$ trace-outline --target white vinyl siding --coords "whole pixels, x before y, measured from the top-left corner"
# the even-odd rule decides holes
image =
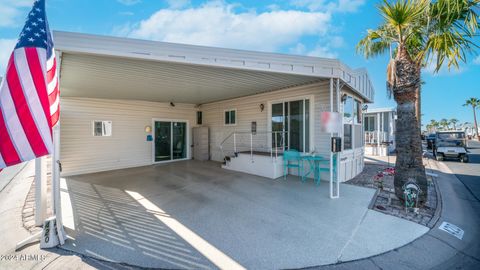
[[[250,132],[252,122],[256,122],[257,128],[257,134],[254,139],[254,147],[257,149],[269,149],[269,136],[261,133],[268,131],[269,123],[272,120],[268,118],[269,112],[268,103],[274,101],[292,99],[296,97],[302,98],[309,97],[313,97],[313,114],[309,120],[313,123],[313,130],[312,135],[314,143],[310,144],[310,148],[329,157],[330,143],[330,133],[321,133],[318,118],[321,111],[330,111],[330,103],[329,80],[325,82],[296,87],[277,91],[212,103],[202,105],[202,109],[204,117],[204,126],[210,127],[210,151],[212,160],[221,161],[223,158],[220,148],[221,142],[230,134],[234,131],[245,132]],[[231,109],[236,108],[236,126],[224,126],[224,111]],[[238,145],[242,141],[249,141],[249,134],[237,136]],[[262,112],[259,105],[264,104],[265,108]],[[225,145],[225,149],[229,147],[233,147],[230,143]],[[334,96],[334,104],[336,104],[335,95]]]
[[[173,119],[180,119],[187,120],[191,123],[196,123],[196,110],[192,104],[177,104],[172,108],[169,103],[163,103],[139,101],[130,101],[78,98],[62,98],[61,133],[61,161],[64,175],[69,175],[110,170],[130,167],[143,166],[152,164],[152,142],[147,140],[146,126],[152,126],[152,118]],[[106,137],[98,137],[92,136],[92,122],[99,119],[107,119],[112,122],[112,136]]]

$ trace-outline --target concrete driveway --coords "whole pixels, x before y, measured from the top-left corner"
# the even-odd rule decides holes
[[[297,268],[329,264],[368,257],[405,245],[427,232],[428,228],[414,223],[367,209],[375,190],[341,184],[340,199],[331,200],[328,196],[328,182],[317,186],[312,183],[301,183],[297,177],[274,180],[221,169],[218,163],[210,162],[186,161],[79,176],[68,177],[62,191],[63,209],[68,233],[75,239],[63,246],[68,249],[101,259],[145,267],[185,269],[236,268],[272,269]]]

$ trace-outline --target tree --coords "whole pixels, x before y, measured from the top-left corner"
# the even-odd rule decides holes
[[[444,118],[445,119],[441,119],[439,123],[440,125],[441,127],[442,125],[443,130],[448,130],[449,128],[449,124],[448,120]]]
[[[369,58],[390,52],[390,59],[387,69],[387,91],[392,94],[397,104],[397,127],[395,139],[397,148],[396,171],[394,179],[396,197],[403,198],[403,184],[413,178],[423,191],[419,199],[424,202],[427,195],[427,183],[424,165],[422,159],[422,149],[420,137],[420,131],[416,109],[417,100],[421,83],[421,69],[429,64],[434,64],[436,73],[445,64],[450,68],[459,66],[459,62],[466,62],[467,53],[472,53],[474,48],[479,47],[474,42],[479,27],[478,16],[476,12],[480,5],[480,0],[403,0],[391,1],[385,0],[378,7],[379,12],[383,18],[383,22],[375,29],[369,29],[366,36],[357,44],[357,51],[363,53],[365,57]]]
[[[473,111],[474,121],[475,133],[477,136],[477,140],[479,140],[480,142],[480,137],[478,133],[478,126],[476,116],[476,110],[479,105],[480,107],[480,99],[471,97],[473,98],[468,99],[464,105],[462,106],[471,106]]]
[[[453,130],[456,130],[457,129],[456,124],[460,121],[457,119],[453,118],[449,120],[449,124],[453,125]]]
[[[434,131],[438,131],[437,130],[439,126],[439,124],[436,120],[432,119],[430,122],[430,124],[433,128]]]

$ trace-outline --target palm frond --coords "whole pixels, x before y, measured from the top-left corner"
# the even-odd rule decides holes
[[[367,34],[364,38],[360,40],[356,47],[356,52],[364,55],[364,57],[369,58],[375,57],[387,53],[391,49],[392,45],[397,42],[394,32],[386,25],[381,25],[378,29],[374,30],[371,29],[367,30]]]
[[[467,55],[474,53],[474,49],[479,48],[479,45],[475,43],[475,38],[480,27],[477,12],[480,8],[480,0],[437,0],[431,4],[429,15],[431,26],[427,29],[425,47],[422,53],[422,58],[426,64],[435,61],[435,72],[438,72],[445,62],[450,70],[451,67],[459,68],[460,62],[467,62]]]

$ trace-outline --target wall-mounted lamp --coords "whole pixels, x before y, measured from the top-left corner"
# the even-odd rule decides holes
[[[264,110],[265,106],[262,102],[262,104],[259,105],[261,106],[259,106],[262,113]]]
[[[150,126],[145,126],[145,132],[147,133],[151,133],[152,131],[152,127]]]
[[[170,106],[173,107],[175,107],[175,104],[172,102],[170,102]]]
[[[341,101],[342,103],[346,101],[348,96],[347,94],[343,94],[341,98]]]
[[[362,107],[362,111],[367,111],[368,107],[367,103],[366,105],[365,103]]]

